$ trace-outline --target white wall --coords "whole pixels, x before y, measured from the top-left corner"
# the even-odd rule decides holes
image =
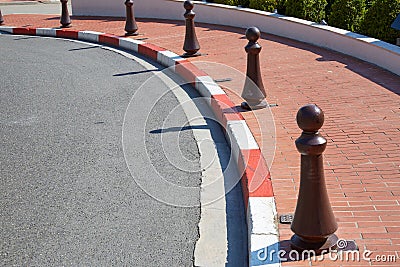
[[[205,3],[197,1],[194,10],[196,13],[196,22],[200,22],[246,28],[252,26],[256,26],[263,32],[293,39],[334,50],[366,61],[375,64],[400,76],[400,47],[383,42],[379,40],[332,27],[319,24],[299,19],[266,12],[223,5]],[[183,0],[134,0],[135,14],[136,18],[153,18],[173,20],[183,20]],[[76,16],[106,16],[125,17],[125,6],[123,0],[72,0],[72,13]]]

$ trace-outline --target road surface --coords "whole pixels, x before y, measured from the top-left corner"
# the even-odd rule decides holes
[[[0,127],[2,146],[0,153],[1,169],[0,215],[2,265],[33,265],[37,266],[52,265],[98,266],[122,264],[133,266],[191,266],[195,243],[198,238],[200,207],[182,208],[164,204],[143,191],[131,176],[125,161],[122,144],[122,129],[126,108],[136,90],[154,74],[136,62],[113,52],[94,46],[69,41],[21,36],[0,35],[1,66],[0,85]],[[197,198],[199,202],[201,172],[187,172],[171,167],[163,152],[160,135],[146,131],[145,141],[149,158],[161,176],[173,177],[184,185],[197,188]],[[179,106],[177,100],[170,91],[154,106],[145,130],[161,129],[166,112]],[[200,171],[199,154],[191,130],[180,132],[179,140],[184,157],[191,159]],[[168,88],[160,79],[155,90],[167,92]],[[180,120],[186,120],[184,112],[180,109]],[[143,106],[152,100],[143,100]],[[168,136],[163,136],[164,142],[168,142]],[[139,153],[138,158],[148,156]],[[145,169],[150,166],[134,166]]]

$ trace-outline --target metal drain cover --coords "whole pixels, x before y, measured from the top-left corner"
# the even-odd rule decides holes
[[[284,214],[280,216],[280,223],[283,224],[291,224],[293,220],[294,216],[293,214]]]

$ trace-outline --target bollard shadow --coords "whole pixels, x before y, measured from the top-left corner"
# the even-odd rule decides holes
[[[87,50],[92,49],[97,49],[100,47],[96,46],[88,46],[90,47],[85,47],[79,48],[69,49],[68,51],[72,52],[75,51]]]
[[[12,39],[17,41],[20,40],[24,40],[38,38],[37,36],[27,36],[23,37],[19,37]]]
[[[241,106],[236,106],[232,107],[224,108],[222,110],[222,113],[226,114],[226,113],[230,114],[228,113],[234,114],[242,112],[247,111],[247,110],[241,108]]]
[[[188,125],[190,126],[177,127],[173,127],[162,129],[158,129],[150,131],[149,133],[154,134],[158,134],[172,132],[178,132],[197,129],[205,130],[209,130],[211,128],[207,125],[192,126]],[[208,120],[207,118],[206,121]]]
[[[235,109],[238,113],[242,113],[253,112],[253,110],[251,110],[245,109],[240,106],[239,107],[238,105],[234,107],[234,111]]]
[[[80,20],[88,20],[99,21],[99,20],[103,22],[123,21],[125,21],[125,18],[116,17],[96,16],[71,16],[71,19],[79,21]],[[58,16],[57,21],[59,18]]]
[[[60,17],[59,16],[55,17],[50,17],[45,19],[45,20],[50,21],[51,21],[58,20],[56,21],[60,20]]]
[[[159,71],[159,69],[154,69],[152,70],[145,70],[132,72],[122,73],[117,74],[113,74],[114,77],[121,77],[126,76],[139,74],[143,73],[147,73],[157,71]]]

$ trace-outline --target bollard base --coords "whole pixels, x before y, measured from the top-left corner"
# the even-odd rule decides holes
[[[324,254],[336,249],[337,247],[338,238],[334,233],[325,240],[326,241],[314,243],[305,241],[305,240],[295,234],[295,235],[292,236],[291,241],[291,245],[292,249],[293,249],[300,252],[305,251],[314,251],[316,255],[319,255]]]
[[[182,55],[180,56],[184,58],[195,57],[201,56],[202,54],[198,52],[197,52],[193,54],[189,53],[185,53]]]
[[[255,110],[262,109],[268,107],[269,107],[268,103],[264,100],[259,103],[255,105],[250,105],[246,102],[241,103],[241,108],[247,110]]]
[[[64,24],[66,25],[61,25],[60,28],[70,28],[73,26],[70,24]]]
[[[125,36],[137,36],[140,34],[136,32],[127,32],[126,31]]]

